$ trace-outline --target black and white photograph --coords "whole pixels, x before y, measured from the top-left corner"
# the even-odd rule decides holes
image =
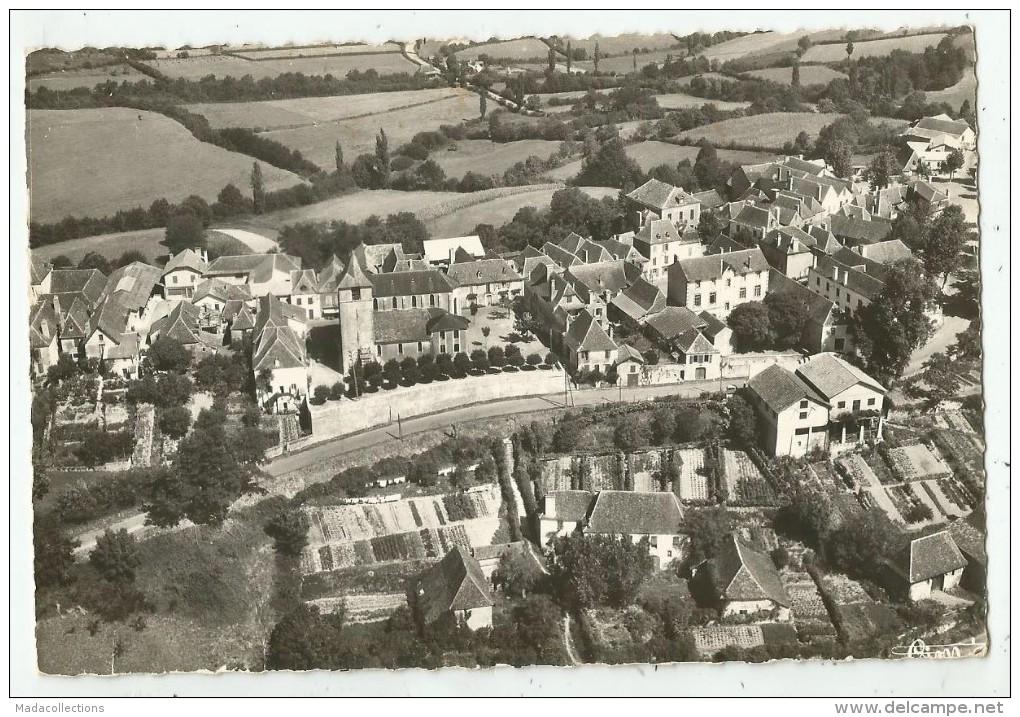
[[[25,311],[11,310],[12,391],[26,394],[10,421],[22,430],[25,472],[11,472],[12,551],[32,560],[21,590],[34,643],[18,649],[29,670],[70,690],[101,674],[100,692],[135,674],[261,675],[417,668],[419,681],[456,673],[462,684],[499,667],[560,666],[542,679],[634,665],[721,671],[727,662],[761,678],[789,663],[867,663],[891,682],[918,657],[961,666],[1008,654],[1009,632],[989,630],[989,611],[1008,611],[1008,328],[1008,208],[991,233],[982,188],[1005,180],[984,172],[986,156],[1008,148],[982,142],[982,129],[1006,116],[989,114],[979,61],[1008,70],[1008,46],[984,48],[980,23],[906,10],[840,17],[759,12],[752,23],[724,11],[669,12],[634,32],[618,12],[593,33],[525,12],[505,31],[485,14],[389,31],[385,12],[364,31],[307,17],[307,35],[272,41],[253,31],[148,32],[113,45],[84,26],[74,41],[14,43],[20,173],[13,173],[11,235],[12,283]],[[998,451],[989,450],[989,390],[998,394]],[[163,12],[202,26],[202,10]]]

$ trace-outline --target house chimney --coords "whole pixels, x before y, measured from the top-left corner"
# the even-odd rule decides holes
[[[50,339],[50,328],[48,320],[43,319],[40,323],[40,332],[45,339]]]

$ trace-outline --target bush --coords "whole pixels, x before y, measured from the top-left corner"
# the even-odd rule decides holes
[[[324,385],[315,386],[313,393],[313,403],[320,405],[324,404],[330,396],[330,388]]]
[[[537,366],[542,363],[542,358],[539,353],[535,352],[529,354],[526,361],[529,366]]]
[[[174,406],[160,410],[158,423],[160,431],[165,435],[175,439],[183,438],[187,433],[190,427],[192,418],[190,410],[183,406]]]
[[[337,380],[332,386],[329,391],[329,398],[332,400],[339,400],[344,397],[345,389],[343,382]]]
[[[486,351],[482,349],[475,349],[471,354],[471,362],[474,369],[482,372],[487,371],[490,365],[488,355]]]
[[[503,348],[498,346],[490,347],[487,353],[488,361],[490,365],[496,368],[501,368],[505,363],[505,353]]]

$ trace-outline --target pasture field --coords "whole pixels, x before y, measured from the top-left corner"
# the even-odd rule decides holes
[[[366,71],[373,68],[380,74],[415,73],[419,66],[397,53],[377,53],[379,54],[285,58],[257,61],[229,55],[211,55],[199,57],[159,59],[145,63],[172,79],[182,78],[196,80],[208,75],[220,77],[232,76],[238,78],[248,75],[257,80],[290,72],[313,76],[330,74],[341,79],[351,70]]]
[[[34,51],[28,54],[26,58],[26,72],[28,76],[51,72],[58,72],[82,69],[87,69],[86,64],[96,69],[106,65],[119,65],[122,61],[121,57],[96,48],[84,48],[70,52],[51,48]]]
[[[32,221],[55,222],[67,216],[102,216],[138,206],[148,207],[158,197],[177,203],[193,193],[211,202],[228,182],[244,188],[249,184],[252,159],[197,140],[180,124],[160,114],[125,108],[29,111],[27,126],[28,165]],[[298,175],[261,163],[267,192],[301,182]]]
[[[845,36],[845,30],[837,29],[812,32],[780,32],[770,31],[751,34],[711,46],[701,54],[709,60],[717,60],[721,62],[759,55],[794,51],[800,38],[807,34],[813,42],[836,41]]]
[[[156,228],[83,237],[36,248],[31,250],[33,257],[48,261],[59,255],[67,256],[76,265],[87,253],[96,252],[110,260],[118,259],[125,251],[140,251],[151,263],[170,252],[162,243],[165,235],[165,228]]]
[[[927,103],[945,102],[955,109],[959,108],[965,100],[970,101],[972,109],[977,107],[977,79],[973,70],[967,70],[960,81],[951,87],[942,90],[926,92],[926,99]]]
[[[263,131],[298,127],[394,111],[426,104],[453,97],[475,97],[464,90],[453,88],[432,89],[374,93],[333,97],[316,97],[281,100],[233,103],[201,103],[186,106],[188,110],[205,116],[213,128],[236,127],[256,128]]]
[[[601,59],[599,65],[599,73],[619,74],[623,75],[634,72],[634,58],[631,54]],[[661,64],[668,58],[675,58],[685,55],[685,50],[677,49],[659,50],[647,53],[639,53],[636,58],[638,70],[649,64]],[[572,65],[587,71],[594,71],[594,63],[591,59],[572,63]]]
[[[680,133],[680,137],[686,140],[695,141],[704,138],[718,148],[734,145],[772,150],[780,149],[786,142],[792,142],[801,131],[805,131],[814,139],[822,128],[841,116],[836,113],[800,113],[780,112],[725,120],[696,128]],[[888,124],[905,127],[907,123],[899,120],[876,118]]]
[[[656,95],[656,100],[660,107],[666,110],[672,110],[688,108],[700,108],[706,104],[712,104],[720,110],[727,111],[749,107],[750,102],[739,102],[719,100],[712,100],[682,93]]]
[[[566,36],[562,38],[564,43],[569,39],[574,49],[585,48],[589,57],[593,57],[596,41],[599,46],[600,52],[603,57],[611,57],[631,54],[635,48],[639,49],[639,54],[646,51],[653,51],[669,49],[679,49],[679,40],[673,35],[669,33],[653,33],[649,34],[635,33],[624,33],[619,35],[611,36],[595,34],[583,39]]]
[[[469,170],[485,176],[501,174],[518,162],[522,161],[531,156],[537,156],[544,160],[555,154],[561,145],[559,141],[536,140],[524,140],[507,143],[495,143],[489,140],[463,140],[456,143],[455,150],[439,150],[430,156],[438,163],[450,178],[462,178]]]
[[[689,86],[690,82],[698,76],[707,80],[713,79],[719,81],[727,81],[732,82],[735,78],[716,72],[706,72],[704,73],[677,78],[676,82],[679,86],[684,87]]]
[[[894,50],[902,50],[908,52],[921,53],[928,47],[934,47],[945,37],[946,33],[929,34],[854,42],[853,58],[857,59],[863,57],[886,56]],[[838,62],[846,59],[846,46],[843,42],[834,44],[816,45],[809,48],[802,58],[804,62],[814,63]]]
[[[251,60],[287,59],[294,58],[336,55],[400,53],[401,49],[400,45],[394,42],[375,45],[358,44],[350,45],[322,45],[298,47],[290,47],[244,50],[232,53]]]
[[[547,60],[549,46],[540,40],[533,38],[522,38],[518,39],[473,46],[460,51],[455,54],[459,60],[477,60],[482,53],[494,58],[503,58],[517,61],[532,60],[542,62]]]
[[[625,149],[625,153],[639,164],[642,170],[646,172],[652,168],[661,164],[675,165],[686,159],[694,162],[701,148],[694,146],[683,146],[652,140],[629,145]],[[775,159],[774,155],[769,153],[734,150],[718,150],[719,157],[722,161],[740,164],[749,164],[765,162]]]
[[[82,87],[89,88],[108,81],[120,82],[136,82],[150,78],[127,65],[114,64],[98,68],[61,71],[27,78],[26,83],[26,89],[33,92],[42,87],[53,91],[70,90]]]
[[[391,152],[421,131],[436,130],[443,124],[457,124],[464,120],[477,118],[479,103],[477,97],[463,93],[455,96],[421,105],[377,113],[367,117],[352,118],[315,125],[265,132],[262,136],[279,142],[292,149],[299,150],[307,158],[322,167],[329,167],[334,163],[335,143],[340,140],[346,157],[352,162],[360,154],[374,151],[376,138],[381,128],[387,133]]]
[[[823,65],[800,65],[800,86],[806,86],[816,84],[827,84],[833,80],[839,78],[846,79],[846,75]],[[754,77],[782,84],[792,84],[792,67],[778,67],[751,71],[748,74]]]

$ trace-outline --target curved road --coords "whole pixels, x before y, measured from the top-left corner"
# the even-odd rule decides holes
[[[430,415],[403,420],[401,426],[404,436],[476,420],[556,409],[595,405],[620,401],[639,401],[664,396],[699,397],[703,392],[720,390],[720,381],[714,380],[644,387],[571,390],[566,397],[561,393],[545,396],[508,399],[454,409]],[[333,439],[296,452],[277,457],[263,468],[264,472],[273,478],[282,478],[328,458],[376,446],[399,438],[397,424],[391,424],[349,436]],[[76,535],[81,545],[75,550],[76,557],[82,558],[95,547],[96,540],[108,527],[115,530],[123,529],[142,538],[159,530],[145,525],[145,513],[138,513],[101,528]],[[739,380],[724,381],[722,385],[744,383]],[[267,483],[268,495],[273,495],[272,481]]]

